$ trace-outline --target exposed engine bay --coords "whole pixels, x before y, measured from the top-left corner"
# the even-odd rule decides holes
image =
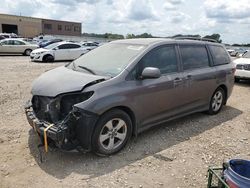
[[[40,120],[46,121],[50,123],[54,123],[55,124],[63,120],[69,113],[72,109],[74,104],[76,104],[84,101],[91,97],[93,94],[93,92],[87,92],[83,93],[76,93],[66,94],[60,95],[54,98],[53,97],[37,96],[38,95],[33,96],[32,101],[32,105],[37,118]]]

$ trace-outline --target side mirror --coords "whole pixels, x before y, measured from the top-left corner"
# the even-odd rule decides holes
[[[152,79],[161,77],[161,73],[159,69],[154,67],[147,67],[142,71],[141,78],[144,79]]]
[[[52,50],[58,50],[60,48],[56,47]]]

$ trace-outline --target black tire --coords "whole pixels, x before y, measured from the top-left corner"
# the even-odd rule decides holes
[[[45,55],[43,58],[43,62],[53,62],[54,61],[54,57],[51,55]]]
[[[93,152],[94,152],[98,155],[102,156],[106,156],[114,154],[118,152],[125,147],[132,134],[132,122],[128,114],[123,111],[118,109],[114,109],[107,112],[102,115],[98,121],[95,128],[92,138],[92,144]],[[114,144],[111,144],[114,147],[111,149],[108,148],[111,142]],[[111,125],[109,123],[113,124],[112,125],[112,129],[109,129],[107,125]],[[102,136],[104,136],[104,137],[108,136],[107,138],[102,141],[101,140]],[[123,136],[121,140],[118,138],[118,134]],[[122,128],[117,128],[117,127],[121,127]],[[115,132],[116,127],[117,129]]]
[[[240,79],[239,78],[235,78],[235,82],[238,83],[240,82]]]
[[[30,55],[32,51],[31,49],[26,49],[24,52],[25,57],[26,56],[30,56]]]
[[[209,111],[208,109],[208,114],[213,115],[214,115],[220,112],[220,111],[225,103],[226,98],[225,97],[225,90],[220,87],[218,88],[217,88],[215,92],[213,94],[210,100]],[[217,98],[219,99],[216,99]]]

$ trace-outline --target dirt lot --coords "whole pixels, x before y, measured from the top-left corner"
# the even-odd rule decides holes
[[[1,153],[0,158],[0,187],[112,187],[165,187],[169,188],[182,187],[206,187],[207,180],[206,173],[208,165],[220,165],[225,160],[236,157],[250,159],[250,149],[249,145],[250,139],[250,104],[249,100],[250,88],[250,83],[243,83],[235,85],[233,93],[227,105],[220,114],[214,116],[210,116],[200,113],[177,120],[150,130],[140,135],[137,139],[133,139],[123,151],[114,156],[104,158],[98,157],[92,154],[67,153],[56,150],[52,150],[47,154],[43,154],[45,161],[40,164],[39,157],[39,153],[37,147],[39,140],[27,122],[25,116],[23,107],[26,101],[31,97],[30,93],[32,80],[45,71],[66,63],[45,64],[41,63],[31,63],[28,57],[16,56],[0,56],[0,149]]]

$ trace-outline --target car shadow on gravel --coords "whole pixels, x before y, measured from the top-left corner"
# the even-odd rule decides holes
[[[21,56],[28,57],[21,54],[0,54],[0,57],[8,57],[17,56]]]
[[[43,153],[44,160],[42,164],[39,159],[39,152],[37,146],[39,143],[39,139],[36,133],[31,128],[28,140],[30,151],[39,166],[43,171],[56,178],[63,179],[73,173],[81,174],[83,180],[100,176],[117,170],[149,156],[153,156],[159,160],[170,161],[173,159],[161,155],[157,153],[189,139],[217,126],[223,126],[225,122],[229,121],[243,113],[242,111],[226,105],[220,113],[214,116],[210,116],[203,113],[198,113],[176,120],[157,126],[139,135],[137,139],[134,138],[129,142],[127,147],[117,154],[109,157],[99,157],[91,153],[84,154],[77,152],[64,152],[54,149],[45,154]]]
[[[250,80],[242,80],[239,82],[234,84],[242,87],[250,87]]]

